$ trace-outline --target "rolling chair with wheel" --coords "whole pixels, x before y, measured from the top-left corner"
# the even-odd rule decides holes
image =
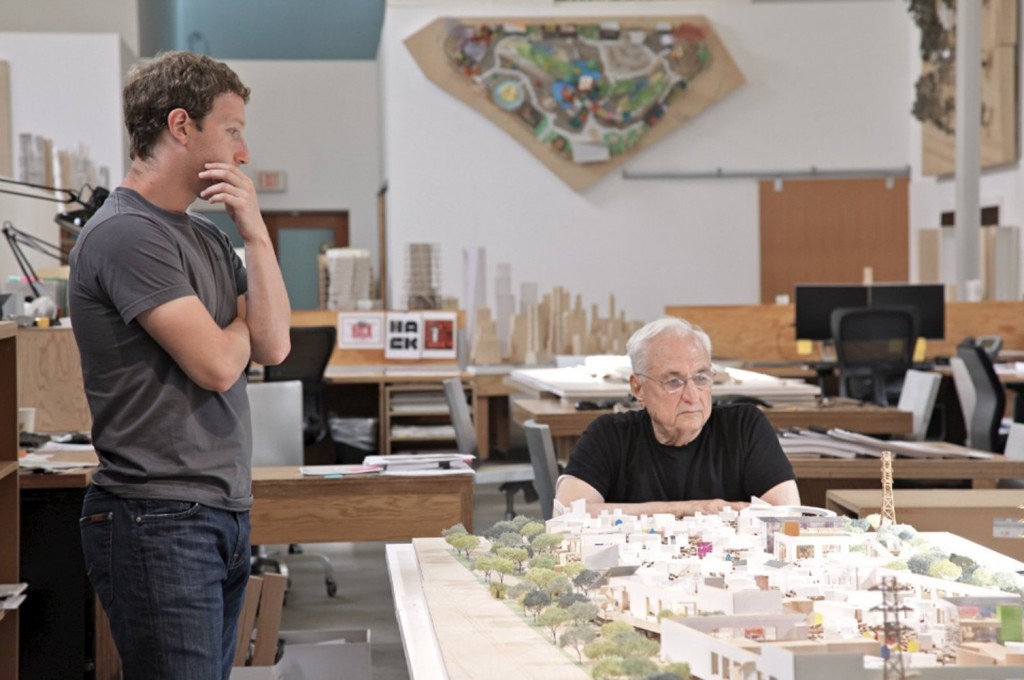
[[[302,382],[291,381],[252,383],[247,385],[252,425],[252,467],[267,466],[297,466],[303,464],[303,433]],[[262,547],[254,546],[253,571],[258,572],[269,570],[288,576],[287,562],[294,559],[317,560],[323,565],[325,573],[325,585],[328,596],[333,597],[338,590],[332,563],[325,555],[310,553],[269,554]]]
[[[889,405],[896,400],[906,371],[912,367],[913,352],[917,337],[917,323],[915,314],[911,309],[896,307],[847,307],[835,309],[831,317],[832,334],[836,352],[841,396],[873,401],[880,405]]]
[[[322,394],[323,375],[335,347],[336,337],[336,328],[332,326],[292,327],[290,329],[291,352],[280,365],[264,367],[264,382],[295,380],[302,381],[303,428],[304,442],[306,446],[320,442],[328,432]]]
[[[1006,436],[1000,432],[1006,405],[1005,390],[995,371],[990,357],[985,349],[974,344],[961,343],[956,350],[957,356],[962,360],[974,391],[974,405],[970,420],[968,446],[977,449],[1002,453],[1006,444]]]
[[[533,486],[534,470],[530,463],[495,463],[475,461],[474,484],[500,483],[499,489],[506,495],[506,509],[505,518],[510,520],[515,517],[514,498],[519,489],[523,491],[525,498],[529,503],[538,498]],[[451,378],[443,381],[443,389],[455,431],[457,448],[460,454],[477,456],[477,441],[462,382],[459,378]]]

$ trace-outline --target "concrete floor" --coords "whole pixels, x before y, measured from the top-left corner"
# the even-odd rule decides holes
[[[315,560],[293,560],[289,565],[291,584],[284,609],[282,625],[283,630],[298,630],[324,628],[339,629],[370,629],[372,674],[373,680],[405,680],[409,678],[401,638],[396,620],[385,555],[385,543],[320,544],[303,546],[305,550],[327,555],[332,562],[338,584],[338,593],[333,599],[326,595],[323,567]],[[481,531],[504,518],[505,496],[495,485],[477,485],[474,489],[474,530]],[[538,502],[526,503],[520,491],[515,498],[516,513],[540,518],[540,511]]]

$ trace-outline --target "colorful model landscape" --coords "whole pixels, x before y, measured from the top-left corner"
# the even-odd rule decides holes
[[[518,118],[537,138],[576,163],[603,162],[634,147],[651,128],[658,124],[677,96],[681,97],[691,81],[704,71],[710,59],[706,29],[691,23],[660,23],[652,29],[624,28],[617,20],[598,24],[526,24],[504,23],[472,25],[453,24],[444,47],[452,68],[478,86],[494,105]]]
[[[616,513],[590,517],[579,503],[570,511],[543,524],[523,517],[497,524],[480,537],[469,535],[460,525],[446,532],[446,540],[497,596],[521,606],[525,618],[598,678],[723,678],[750,680],[880,679],[911,677],[950,680],[1024,678],[1021,564],[948,534],[919,534],[912,527],[879,520],[852,520],[821,511],[754,506],[741,511],[677,519],[669,515],[635,517]]]

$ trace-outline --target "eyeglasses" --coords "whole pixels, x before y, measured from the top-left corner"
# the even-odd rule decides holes
[[[643,373],[636,373],[640,376],[658,383],[667,394],[676,394],[683,390],[687,384],[692,384],[697,390],[704,390],[708,389],[713,385],[715,372],[711,371],[709,372],[699,372],[688,378],[675,376],[665,380],[659,380]]]

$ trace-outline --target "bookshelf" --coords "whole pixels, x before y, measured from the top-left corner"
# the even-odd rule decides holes
[[[19,581],[19,554],[20,536],[17,413],[16,325],[12,322],[0,322],[0,584],[13,584]],[[0,610],[0,678],[18,678],[19,641],[18,610]]]

